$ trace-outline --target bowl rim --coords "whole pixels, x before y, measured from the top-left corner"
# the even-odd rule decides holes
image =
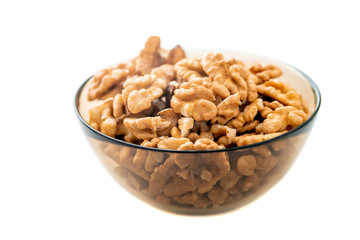
[[[194,154],[194,153],[229,152],[248,149],[278,141],[283,139],[289,136],[297,133],[306,126],[312,122],[315,118],[320,108],[321,102],[321,96],[319,88],[316,84],[309,76],[299,69],[290,64],[271,58],[268,58],[286,65],[299,73],[304,76],[304,77],[310,85],[315,97],[316,103],[315,109],[308,119],[300,125],[293,129],[273,138],[256,143],[242,146],[229,148],[208,150],[183,150],[163,149],[148,147],[143,146],[128,142],[108,136],[97,130],[93,128],[84,120],[79,111],[78,106],[78,100],[80,96],[81,92],[83,88],[86,84],[93,76],[93,75],[88,78],[85,82],[83,82],[76,92],[74,102],[75,112],[77,116],[81,123],[96,135],[98,135],[108,142],[115,144],[138,149],[142,150],[162,152],[165,153],[187,153]],[[257,54],[253,54],[253,55],[261,56]]]

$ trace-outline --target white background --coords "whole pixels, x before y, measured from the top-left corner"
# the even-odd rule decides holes
[[[354,1],[162,1],[0,1],[0,140],[0,239],[234,239],[360,239],[358,230],[360,210],[359,184],[360,158],[359,134],[360,18],[359,9]],[[149,35],[160,35],[163,47],[171,47],[178,43],[185,47],[224,48],[257,53],[291,63],[312,77],[322,92],[322,106],[311,136],[294,166],[282,181],[258,201],[237,211],[215,216],[196,217],[168,214],[148,206],[126,193],[106,172],[89,147],[75,115],[73,103],[75,92],[82,82],[94,72],[126,57],[136,56]]]

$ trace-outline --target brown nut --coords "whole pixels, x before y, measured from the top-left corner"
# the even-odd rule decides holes
[[[95,129],[111,137],[115,137],[115,136],[117,129],[117,123],[115,119],[112,114],[113,110],[113,98],[109,98],[96,107],[90,109],[89,114],[89,125]]]
[[[251,155],[243,155],[245,156],[241,156],[237,161],[237,169],[240,174],[246,176],[251,176],[255,174],[254,171],[256,168],[256,160],[255,156]]]
[[[178,89],[176,89],[173,96],[171,100],[171,106],[176,113],[180,113],[186,117],[192,117],[195,121],[209,120],[216,116],[217,110],[216,106],[213,102],[215,99],[213,92],[209,89],[199,84],[208,80],[204,79],[196,79],[196,78],[180,85]]]
[[[126,79],[126,77],[133,73],[134,69],[131,63],[125,64],[126,63],[123,63],[119,64],[115,67],[111,67],[101,70],[98,72],[94,74],[94,75],[89,82],[89,88],[87,98],[88,96],[88,100],[94,100],[100,97],[106,93],[111,88],[116,85],[121,81]]]
[[[133,60],[135,64],[135,72],[141,75],[149,74],[154,67],[157,67],[161,65],[164,60],[161,58],[159,50],[160,50],[160,38],[157,36],[153,36],[149,37],[144,47],[141,51],[138,57],[137,57]]]
[[[257,63],[249,67],[249,69],[252,73],[256,75],[257,79],[256,84],[260,84],[273,78],[276,78],[282,75],[282,73],[281,69],[274,65],[269,64],[269,65],[262,66],[261,64]]]
[[[138,113],[142,111],[151,107],[151,103],[158,98],[163,95],[168,83],[175,78],[175,72],[172,65],[164,65],[153,69],[150,74],[145,75],[137,78],[129,78],[124,84],[124,89],[122,93],[123,97],[127,100],[127,107],[131,113]]]
[[[272,79],[260,85],[257,85],[257,89],[260,94],[270,97],[275,100],[276,100],[285,105],[295,107],[300,110],[305,110],[307,109],[300,94],[296,92],[296,90],[292,88],[289,84],[282,82],[277,79]]]
[[[202,67],[199,59],[193,58],[185,58],[176,63],[174,67],[176,71],[178,77],[182,79],[182,81],[189,81],[193,78],[198,78],[198,77],[202,78],[205,75],[202,69]]]
[[[130,132],[136,137],[139,139],[149,139],[157,137],[157,133],[156,132],[163,129],[167,127],[171,124],[170,122],[165,120],[158,116],[159,117],[155,117],[135,118],[125,118],[123,122],[125,126],[128,130]]]
[[[301,124],[307,119],[307,115],[304,111],[296,109],[295,107],[287,106],[285,107],[280,107],[271,113],[267,115],[267,117],[264,121],[262,127],[263,131],[266,133],[274,133],[276,132],[285,130],[288,126],[297,126]]]

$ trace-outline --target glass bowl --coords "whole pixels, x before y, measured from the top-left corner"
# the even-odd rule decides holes
[[[211,50],[215,52],[222,52],[226,58],[233,57],[248,62],[259,62],[265,64],[275,64],[283,70],[283,74],[279,79],[288,83],[301,94],[309,109],[309,118],[301,125],[277,137],[258,143],[244,146],[225,149],[204,151],[189,151],[167,150],[141,146],[119,140],[108,136],[92,128],[86,121],[88,114],[82,104],[86,98],[83,89],[86,89],[88,81],[91,77],[85,81],[76,93],[75,102],[75,110],[82,129],[88,141],[96,155],[110,175],[125,189],[130,193],[148,204],[159,209],[174,213],[185,214],[211,214],[224,212],[237,209],[248,204],[263,195],[284,177],[291,167],[302,149],[313,127],[321,102],[320,92],[317,86],[305,73],[290,65],[274,59],[249,53],[219,50]],[[237,170],[237,165],[241,158],[256,159],[256,168],[254,172],[240,174]],[[196,186],[187,180],[188,172],[176,165],[177,161],[187,162],[191,169],[193,176],[197,176],[201,183]],[[133,161],[144,161],[151,158],[159,164],[150,172],[136,166]],[[217,176],[221,176],[224,162],[230,166],[230,170],[227,175],[219,180]],[[186,54],[191,57],[201,56],[209,50],[196,50]],[[207,179],[209,171],[202,172],[204,168],[209,169],[211,178]]]

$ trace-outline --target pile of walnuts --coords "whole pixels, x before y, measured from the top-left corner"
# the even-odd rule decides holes
[[[248,65],[235,58],[225,59],[221,53],[210,52],[199,58],[187,58],[185,52],[179,45],[170,50],[160,48],[160,37],[152,36],[147,41],[144,48],[137,57],[125,63],[99,71],[90,79],[87,95],[88,101],[101,100],[100,104],[90,110],[88,123],[95,129],[111,137],[152,148],[192,151],[221,149],[247,145],[273,138],[302,124],[308,117],[308,110],[300,94],[288,84],[277,79],[283,73],[277,66],[256,64]],[[137,189],[163,200],[165,199],[199,207],[207,207],[211,205],[220,205],[234,192],[245,192],[255,186],[259,177],[265,175],[275,166],[277,161],[271,151],[278,151],[275,146],[269,153],[260,149],[260,153],[238,156],[232,164],[226,152],[219,152],[210,158],[199,154],[195,162],[194,155],[181,155],[167,157],[161,152],[142,150],[121,149],[122,156],[113,152],[109,155],[117,155],[117,161],[121,167],[128,170],[126,175],[131,184]]]

